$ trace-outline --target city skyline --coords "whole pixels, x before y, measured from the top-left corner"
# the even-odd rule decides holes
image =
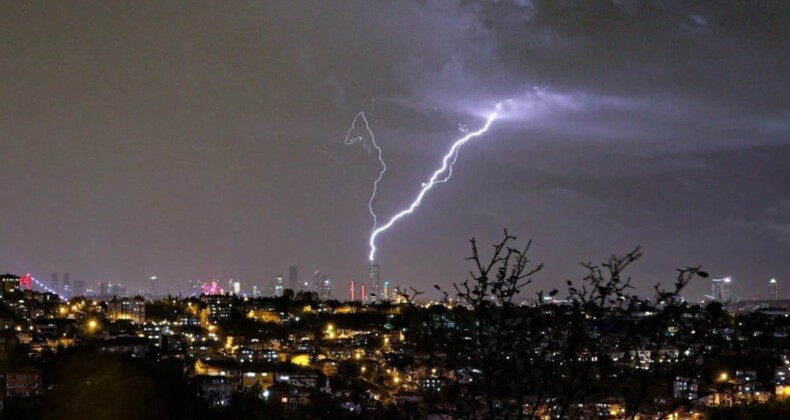
[[[145,296],[151,298],[167,296],[195,297],[204,294],[224,293],[252,298],[265,297],[280,297],[287,288],[295,292],[314,292],[319,299],[331,299],[341,301],[396,300],[397,296],[391,295],[389,279],[379,280],[379,268],[377,264],[371,264],[367,285],[364,280],[359,283],[360,288],[378,283],[382,286],[380,292],[372,287],[370,293],[356,292],[355,279],[350,279],[347,284],[341,284],[331,279],[326,274],[316,271],[313,280],[286,287],[282,273],[269,281],[257,281],[243,282],[238,279],[228,279],[228,288],[221,288],[221,281],[213,278],[204,281],[192,280],[178,283],[175,290],[158,291],[156,285],[158,281],[158,276],[149,277],[149,290],[129,288],[118,282],[107,281],[97,282],[95,286],[82,280],[75,280],[72,288],[67,281],[60,285],[58,272],[53,273],[49,281],[36,279],[29,273],[20,276],[20,288],[55,293],[65,298],[80,297],[107,297],[116,295],[122,297]],[[723,302],[780,300],[786,298],[780,290],[780,282],[773,277],[766,282],[764,290],[751,290],[752,295],[748,297],[739,292],[731,277],[710,279],[711,292],[703,296],[700,302]],[[523,296],[521,300],[525,302],[537,302],[537,296]],[[65,273],[64,277],[68,278],[71,273]],[[289,270],[299,267],[291,265]]]
[[[434,419],[651,419],[790,418],[790,0],[286,0],[168,1],[0,0],[0,338],[0,418],[5,419]]]
[[[368,280],[369,193],[379,168],[364,130],[360,144],[343,144],[350,122],[364,110],[390,167],[374,206],[384,221],[410,202],[460,132],[479,129],[495,104],[512,97],[515,108],[483,137],[463,146],[452,181],[438,185],[409,220],[378,239],[377,263],[392,284],[427,291],[465,280],[469,238],[488,244],[505,229],[532,244],[532,259],[546,264],[528,293],[546,290],[585,275],[578,262],[598,260],[642,246],[645,254],[631,272],[638,293],[648,294],[656,282],[671,283],[676,268],[701,265],[716,278],[733,277],[733,293],[745,299],[767,297],[770,278],[782,284],[790,277],[786,256],[790,242],[790,131],[788,106],[790,61],[784,45],[790,36],[788,7],[780,3],[591,2],[583,7],[545,1],[376,3],[242,2],[195,9],[145,0],[131,5],[83,2],[73,4],[5,2],[0,6],[0,54],[8,65],[0,68],[0,152],[13,167],[0,180],[5,200],[0,209],[0,270],[48,279],[52,272],[67,273],[87,286],[110,280],[138,290],[150,289],[149,277],[157,275],[157,290],[185,288],[188,280],[235,279],[263,290],[292,264],[301,267],[303,281],[318,268],[332,277],[334,296],[344,296],[348,280]],[[709,282],[695,282],[685,291],[688,299],[699,300],[712,291]]]

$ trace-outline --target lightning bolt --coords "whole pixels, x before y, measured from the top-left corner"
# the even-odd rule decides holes
[[[350,137],[359,120],[363,121],[366,130],[370,136],[372,145],[376,149],[379,161],[382,168],[377,178],[374,182],[372,192],[368,202],[368,208],[373,220],[372,231],[373,233],[377,228],[377,216],[373,208],[373,204],[377,194],[378,185],[382,179],[387,170],[387,166],[383,158],[383,152],[377,143],[374,135],[364,111],[360,111],[354,118],[348,131],[344,142],[347,146],[363,140],[362,136]]]
[[[397,213],[386,223],[380,226],[376,227],[376,219],[374,214],[374,226],[369,241],[370,250],[369,261],[374,261],[376,250],[376,240],[379,235],[391,227],[401,219],[410,214],[419,206],[427,193],[432,189],[434,185],[447,182],[451,178],[453,171],[453,167],[457,160],[459,150],[466,142],[487,132],[491,125],[499,116],[503,104],[511,101],[509,100],[497,104],[494,111],[488,116],[483,127],[476,131],[470,133],[465,127],[461,127],[461,131],[466,133],[463,137],[455,141],[444,157],[440,168],[436,170],[428,181],[422,184],[421,189],[411,204],[405,209]],[[384,172],[382,171],[381,175],[376,182],[377,184]],[[382,151],[378,148],[380,157]],[[374,197],[375,195],[375,183],[374,185]],[[373,214],[372,207],[370,212]]]

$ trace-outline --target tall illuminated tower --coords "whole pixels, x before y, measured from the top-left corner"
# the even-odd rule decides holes
[[[776,279],[771,279],[769,282],[769,294],[771,299],[775,300],[779,299],[778,289],[778,285]]]
[[[722,301],[727,302],[731,301],[733,297],[732,292],[732,277],[726,277],[721,281],[723,281],[722,286]]]
[[[372,295],[374,300],[378,300],[381,298],[380,294],[381,290],[380,277],[380,269],[379,264],[375,263],[371,261],[369,268],[369,276],[370,292]]]
[[[283,296],[284,288],[284,278],[282,274],[280,274],[276,276],[276,278],[273,289],[274,295],[275,297],[279,297]]]
[[[154,298],[157,296],[157,276],[151,276],[149,280],[150,289],[151,297]]]
[[[62,294],[65,296],[70,297],[71,295],[71,289],[70,274],[68,273],[64,273],[62,280]]]
[[[313,287],[313,291],[317,293],[320,299],[327,300],[331,298],[331,281],[327,275],[319,271],[315,271],[315,277]]]

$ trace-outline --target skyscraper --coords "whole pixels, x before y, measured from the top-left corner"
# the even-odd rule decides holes
[[[278,274],[280,275],[277,275],[273,289],[274,295],[275,297],[279,297],[283,296],[284,288],[284,279],[282,274]]]
[[[327,300],[331,298],[331,280],[326,274],[322,274],[319,280],[320,281],[319,286],[319,297],[324,300]]]
[[[59,273],[55,272],[51,276],[50,286],[52,290],[57,291],[61,290],[60,289],[59,278]]]
[[[85,294],[85,282],[82,280],[75,280],[73,283],[73,296],[84,296]]]
[[[314,274],[313,282],[310,286],[309,290],[318,294],[318,297],[322,299],[329,299],[331,296],[331,281],[327,275],[318,270]]]
[[[62,287],[62,295],[68,297],[72,296],[71,295],[71,289],[70,274],[66,272],[63,276]]]
[[[771,279],[769,282],[769,291],[770,299],[776,300],[779,299],[778,289],[778,285],[776,279]]]
[[[730,277],[724,277],[726,278],[712,279],[712,293],[711,297],[715,300],[721,302],[726,302],[732,300],[732,292],[731,288],[732,278]]]
[[[380,298],[381,287],[380,282],[380,268],[378,264],[371,262],[369,267],[369,271],[370,293],[374,300],[376,300]],[[367,297],[364,298],[367,299]]]
[[[289,288],[295,292],[297,291],[299,286],[298,273],[298,268],[296,265],[292,265],[290,266],[289,267],[289,279],[288,288]]]
[[[722,300],[726,302],[730,301],[733,297],[732,292],[732,279],[731,277],[727,277],[723,279],[722,288]]]
[[[157,295],[157,276],[151,276],[149,280],[150,284],[150,289],[151,297],[156,297]]]
[[[305,282],[306,289],[320,294],[320,290],[322,281],[322,279],[325,275],[318,270],[315,272],[311,283],[309,284]]]

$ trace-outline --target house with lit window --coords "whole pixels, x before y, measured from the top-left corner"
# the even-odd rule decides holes
[[[229,378],[221,376],[216,376],[200,375],[193,378],[193,382],[197,390],[197,395],[207,401],[212,408],[222,408],[230,406],[234,386],[232,382]]]
[[[101,353],[120,354],[128,355],[134,358],[144,358],[148,356],[151,346],[151,345],[148,339],[144,337],[136,337],[124,336],[105,340],[99,344],[98,349]]]
[[[41,370],[30,367],[25,367],[9,372],[6,376],[6,395],[16,397],[27,397],[41,394],[43,391],[43,378]]]

